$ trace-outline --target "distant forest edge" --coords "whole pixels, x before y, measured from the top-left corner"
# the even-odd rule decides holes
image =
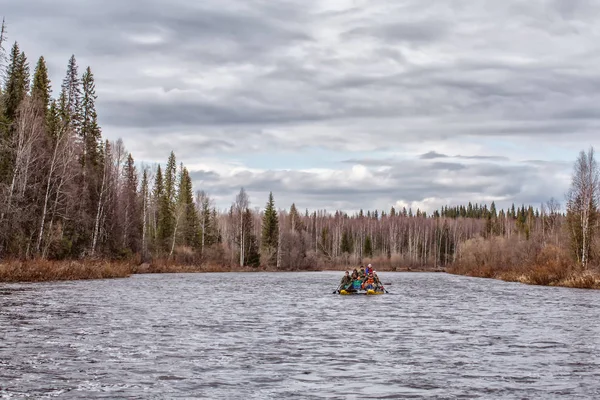
[[[272,270],[310,270],[351,268],[371,261],[378,270],[435,270],[538,284],[583,287],[599,287],[597,268],[600,258],[598,203],[600,195],[600,175],[592,147],[577,158],[564,212],[553,198],[539,208],[524,205],[497,211],[495,203],[445,207],[429,215],[419,210],[362,211],[351,216],[341,211],[299,211],[294,204],[289,210],[277,210],[272,192],[263,211],[251,210],[249,197],[243,187],[227,212],[218,211],[207,193],[193,190],[189,172],[171,151],[165,166],[138,168],[123,142],[103,140],[97,116],[94,76],[89,66],[80,76],[75,56],[70,57],[58,99],[51,97],[51,85],[44,57],[39,58],[31,78],[28,59],[16,41],[7,56],[3,45],[6,39],[4,22],[0,36],[0,51],[4,81],[0,91],[0,256],[0,281],[99,278],[125,276],[137,272],[206,271],[267,269]]]

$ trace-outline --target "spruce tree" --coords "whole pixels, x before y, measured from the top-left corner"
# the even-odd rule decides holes
[[[205,247],[210,246],[214,243],[214,235],[212,231],[212,222],[210,205],[210,201],[208,196],[206,196],[203,191],[199,192],[200,201],[199,208],[200,206],[199,221],[199,242],[202,253]]]
[[[176,197],[176,186],[175,188],[176,180],[176,176],[177,170],[176,159],[173,151],[171,151],[167,163],[165,170],[164,176],[164,180],[165,194],[167,198],[168,202],[174,205]]]
[[[137,172],[132,154],[130,152],[123,167],[123,180],[124,180],[122,196],[121,197],[125,207],[124,216],[124,231],[122,247],[133,252],[138,250],[139,234],[139,230],[140,226],[138,217],[139,213],[138,209],[137,186],[138,188]]]
[[[163,181],[162,170],[160,164],[158,166],[154,182],[154,185],[152,193],[153,200],[156,212],[156,231],[154,232],[155,236],[154,238],[156,242],[155,244],[158,250],[163,245],[162,240],[164,237],[162,224],[164,219],[162,214],[163,214],[164,185]]]
[[[372,244],[371,237],[367,235],[364,242],[363,250],[363,254],[365,257],[369,257],[369,258],[373,256],[373,248]]]
[[[84,166],[88,164],[95,167],[98,163],[99,148],[101,145],[101,131],[97,122],[97,114],[94,101],[98,98],[95,92],[95,86],[94,77],[89,66],[82,76],[82,86],[83,92],[81,100],[81,113],[80,118],[81,128],[79,133],[84,145],[84,157],[82,161]]]
[[[65,126],[71,127],[74,131],[78,133],[80,128],[81,110],[81,83],[78,74],[78,68],[75,57],[73,54],[68,63],[67,72],[61,87],[60,104],[60,109]]]
[[[32,90],[32,96],[34,101],[38,102],[45,111],[47,113],[49,109],[51,97],[51,85],[50,80],[48,74],[48,70],[43,56],[41,56],[38,61],[34,74]]]
[[[347,230],[344,230],[342,235],[340,249],[341,253],[345,253],[350,254],[353,252],[353,245],[351,237]]]
[[[149,195],[149,182],[148,173],[145,167],[142,174],[142,181],[139,195],[141,199],[142,212],[140,221],[142,228],[141,255],[142,262],[146,261],[147,252],[148,226],[147,222],[149,205],[148,203]]]
[[[175,226],[176,187],[176,164],[174,152],[171,152],[166,166],[163,179],[164,187],[163,193],[159,201],[159,213],[161,229],[160,230],[160,239],[163,245],[167,245],[167,240],[171,239],[174,232]]]
[[[244,228],[245,232],[243,236],[244,238],[244,265],[250,266],[256,268],[260,266],[260,255],[258,249],[256,236],[253,232],[253,221],[252,212],[247,207],[243,215],[244,223]]]
[[[46,116],[46,122],[47,132],[50,137],[53,141],[57,140],[59,135],[61,124],[59,107],[56,100],[52,100],[50,104],[48,112]]]
[[[186,246],[197,247],[198,245],[197,235],[198,227],[198,216],[194,207],[192,182],[187,168],[183,168],[181,172],[180,179],[177,203],[182,214],[180,217],[181,233],[182,241]]]
[[[276,263],[277,257],[279,234],[279,227],[277,211],[275,208],[273,195],[270,191],[268,202],[267,202],[263,218],[262,229],[262,247],[268,258],[267,262],[271,263]]]
[[[29,89],[29,68],[25,54],[19,50],[18,42],[15,42],[11,50],[10,61],[6,74],[5,87],[5,99],[4,103],[5,107],[5,116],[12,121],[16,118],[18,108],[22,100],[23,100]]]

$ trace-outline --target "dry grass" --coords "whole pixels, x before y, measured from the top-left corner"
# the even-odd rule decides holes
[[[36,282],[93,279],[123,278],[130,276],[132,272],[132,268],[130,263],[122,262],[98,261],[93,260],[75,261],[59,261],[37,260],[20,261],[14,260],[0,263],[0,282]]]
[[[197,273],[220,272],[255,272],[266,271],[270,269],[262,267],[258,268],[233,266],[229,265],[221,265],[213,263],[184,263],[179,260],[158,259],[153,261],[152,264],[145,263],[140,265],[134,266],[132,272],[135,274],[141,274],[148,273],[152,274],[159,273]]]
[[[351,271],[355,268],[359,268],[361,264],[366,267],[368,264],[372,264],[376,271],[400,271],[423,272],[441,272],[445,271],[445,268],[441,266],[436,267],[432,265],[423,265],[412,263],[404,257],[397,255],[393,255],[391,258],[383,257],[364,258],[359,262],[356,260],[348,260],[352,262],[340,262],[340,260],[332,260],[332,262],[324,265],[318,269],[326,270],[343,271],[347,270]]]
[[[454,274],[497,279],[513,282],[518,282],[531,285],[558,286],[576,288],[600,289],[600,272],[593,270],[583,270],[573,265],[568,253],[565,249],[550,245],[543,246],[533,243],[528,245],[502,239],[485,241],[477,239],[463,246],[461,260],[455,265],[449,268],[447,272]]]

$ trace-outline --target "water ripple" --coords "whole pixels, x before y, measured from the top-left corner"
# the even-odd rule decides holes
[[[340,296],[331,294],[340,277],[338,273],[203,274],[137,275],[130,279],[32,284],[8,284],[0,286],[0,398],[98,398],[161,399],[165,398],[250,399],[287,398],[296,399],[462,399],[483,398],[506,399],[600,398],[600,292],[532,286],[440,274],[381,273],[392,294],[380,296]]]

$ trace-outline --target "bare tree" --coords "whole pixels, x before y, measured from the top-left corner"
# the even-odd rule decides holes
[[[594,150],[591,146],[587,152],[581,151],[576,161],[572,177],[571,187],[567,195],[567,212],[569,216],[570,228],[572,242],[576,250],[577,257],[584,269],[587,268],[590,249],[591,238],[595,227],[594,221],[596,218],[600,180],[600,171],[594,156]]]

